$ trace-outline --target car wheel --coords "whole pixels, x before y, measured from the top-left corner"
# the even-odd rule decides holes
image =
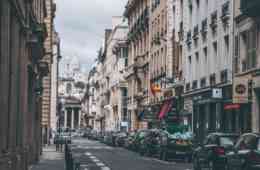
[[[209,161],[208,165],[209,169],[210,170],[215,170],[216,169],[214,165],[214,162],[213,161]]]
[[[161,160],[166,161],[168,160],[167,156],[167,152],[166,151],[162,151],[161,154]]]
[[[198,158],[194,158],[193,164],[194,170],[201,170],[201,169]]]

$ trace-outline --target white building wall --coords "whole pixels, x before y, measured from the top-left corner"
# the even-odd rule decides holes
[[[216,84],[220,83],[220,72],[225,69],[228,69],[229,77],[229,81],[233,81],[231,76],[232,72],[232,60],[233,38],[232,34],[233,32],[233,0],[213,0],[209,1],[200,1],[198,8],[196,1],[191,1],[193,6],[192,11],[190,15],[188,1],[183,1],[184,5],[184,14],[183,18],[184,26],[184,53],[183,57],[184,65],[184,70],[185,83],[191,83],[191,86],[194,80],[198,80],[198,88],[200,88],[200,79],[205,77],[207,80],[207,87],[209,84],[209,78],[211,74],[216,73]],[[193,28],[197,25],[199,26],[198,45],[196,48],[192,37],[192,42],[191,49],[189,50],[186,42],[187,36],[187,32],[191,29],[193,37]],[[222,5],[227,2],[229,2],[230,19],[228,20],[229,24],[228,28],[225,30],[221,19],[222,11]],[[217,35],[213,37],[211,26],[210,28],[211,18],[211,14],[215,11],[217,11]],[[200,33],[202,21],[207,18],[207,39],[204,43],[202,40],[202,34]],[[224,37],[229,34],[229,53],[226,53],[225,48]],[[213,42],[217,42],[217,56],[214,55]],[[207,58],[204,54],[203,48],[207,47]],[[197,61],[194,53],[199,52],[199,57]],[[191,61],[190,63],[189,56],[191,56]]]

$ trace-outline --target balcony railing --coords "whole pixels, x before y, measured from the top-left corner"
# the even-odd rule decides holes
[[[260,7],[260,1],[258,0],[241,0],[241,4],[240,8],[242,13],[245,15],[250,16],[248,17],[253,17],[260,16],[260,11],[259,13]]]

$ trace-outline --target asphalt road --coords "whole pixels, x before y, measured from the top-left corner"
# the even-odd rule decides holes
[[[170,161],[172,162],[161,161],[157,159],[153,158],[143,157],[137,153],[127,150],[123,148],[115,147],[111,147],[96,141],[92,141],[85,139],[73,139],[73,148],[75,155],[81,155],[80,158],[81,170],[192,170],[192,164],[187,164],[180,162],[176,162]]]

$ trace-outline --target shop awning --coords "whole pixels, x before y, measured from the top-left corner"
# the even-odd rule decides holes
[[[164,117],[170,110],[172,106],[172,101],[170,100],[166,101],[165,101],[161,108],[160,112],[159,113],[159,119],[165,118]]]

